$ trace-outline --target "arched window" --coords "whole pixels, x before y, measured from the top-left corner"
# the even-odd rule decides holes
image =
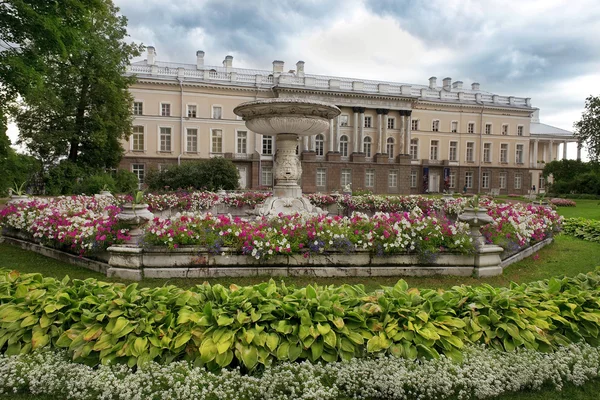
[[[390,136],[387,140],[387,153],[389,158],[392,159],[394,156],[394,139],[391,137]]]
[[[372,142],[371,137],[367,136],[364,138],[363,147],[363,152],[364,152],[366,157],[371,157],[371,152]]]
[[[316,155],[319,156],[323,156],[324,154],[324,137],[322,134],[318,134],[315,138],[315,147]]]
[[[339,150],[341,154],[342,157],[347,157],[348,155],[348,138],[346,135],[342,135],[339,140]]]

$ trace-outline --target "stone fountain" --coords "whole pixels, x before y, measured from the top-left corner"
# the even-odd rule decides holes
[[[302,191],[298,182],[302,175],[301,163],[296,151],[301,136],[312,136],[326,131],[329,127],[329,121],[339,115],[340,111],[336,106],[323,102],[300,99],[289,99],[275,98],[242,103],[234,109],[234,113],[242,117],[248,129],[256,133],[275,137],[277,150],[274,165],[274,173],[275,183],[273,196],[266,201],[264,205],[255,211],[260,215],[267,215],[290,214],[303,211],[310,212],[319,212],[320,210],[311,205],[308,200],[302,197]]]

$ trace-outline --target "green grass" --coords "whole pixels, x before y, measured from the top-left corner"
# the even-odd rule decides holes
[[[576,207],[559,207],[558,210],[559,214],[565,217],[583,217],[583,218],[600,220],[600,200],[593,200],[573,199],[577,205]]]

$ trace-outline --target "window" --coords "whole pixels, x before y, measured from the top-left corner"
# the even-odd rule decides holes
[[[418,139],[411,139],[410,146],[410,155],[412,160],[417,160],[418,158]]]
[[[419,129],[419,120],[417,119],[413,119],[411,123],[411,126],[412,130],[418,131]]]
[[[471,189],[473,186],[473,172],[466,172],[465,175],[465,185],[467,189]]]
[[[218,129],[217,129],[213,129],[212,131],[211,146],[211,153],[221,153],[223,152],[222,143],[223,145],[222,130]]]
[[[262,154],[265,155],[272,155],[273,153],[273,137],[271,136],[263,136],[262,143]]]
[[[326,169],[324,168],[317,168],[316,175],[316,186],[319,187],[325,187],[326,185]]]
[[[262,169],[261,178],[262,182],[262,186],[272,186],[273,184],[273,176],[272,167],[268,166],[263,166]]]
[[[457,133],[458,131],[458,122],[456,121],[452,121],[451,124],[451,132],[453,133]]]
[[[166,152],[170,152],[171,150],[171,128],[169,127],[161,127],[160,130],[160,151]]]
[[[396,188],[397,186],[397,176],[398,172],[395,170],[390,170],[388,176],[388,187],[392,188]]]
[[[490,185],[490,172],[483,172],[482,175],[482,188],[487,189],[489,189]]]
[[[168,103],[161,103],[161,116],[170,116],[171,114],[171,105]]]
[[[492,134],[492,125],[490,124],[486,124],[485,127],[485,134],[490,135]]]
[[[197,106],[195,105],[188,105],[187,108],[187,117],[192,118],[196,118],[197,116]]]
[[[508,144],[504,143],[502,145],[501,143],[500,154],[500,162],[503,163],[507,163],[508,161]]]
[[[466,162],[474,162],[474,142],[467,142],[466,151]]]
[[[390,136],[387,140],[387,150],[388,158],[393,159],[394,155],[394,139],[391,137]]]
[[[341,184],[342,188],[344,188],[348,185],[351,184],[351,170],[349,169],[342,169],[341,176]]]
[[[518,164],[523,164],[523,144],[518,144],[516,145],[516,149],[515,162]]]
[[[456,188],[456,174],[455,172],[451,172],[449,175],[449,188]]]
[[[247,132],[245,131],[238,131],[237,134],[237,143],[236,152],[240,154],[246,154],[247,152]]]
[[[187,152],[196,153],[198,150],[198,130],[196,129],[187,129]]]
[[[340,138],[339,145],[339,150],[341,154],[342,157],[347,157],[348,155],[348,138],[346,135],[342,135]]]
[[[349,116],[347,115],[340,115],[339,120],[339,125],[342,127],[346,127],[348,126]]]
[[[540,190],[544,190],[545,188],[545,180],[543,176],[541,174],[539,177],[538,185],[538,189]]]
[[[438,153],[439,141],[437,140],[433,140],[431,141],[430,152],[430,160],[438,160]]]
[[[508,126],[509,125],[506,124],[502,125],[502,135],[508,135]]]
[[[417,181],[418,175],[416,170],[411,170],[410,179],[410,187],[412,188],[416,188],[417,186]]]
[[[449,161],[457,161],[458,159],[458,150],[457,152],[458,146],[458,142],[456,141],[450,141],[449,146]]]
[[[471,122],[470,123],[469,121],[468,126],[467,132],[470,134],[474,134],[475,132],[475,123]]]
[[[140,188],[143,185],[145,176],[145,168],[144,164],[131,164],[132,172],[133,173],[137,176],[139,185]]]
[[[491,162],[491,143],[484,143],[483,152],[483,160],[484,162],[489,163]]]
[[[521,189],[522,185],[522,175],[520,174],[515,174],[514,181],[514,189]]]
[[[365,187],[374,187],[375,175],[375,171],[372,169],[367,169],[365,175]]]
[[[518,126],[517,129],[517,135],[519,136],[523,136],[523,126]]]
[[[222,107],[220,106],[213,106],[212,109],[212,118],[215,119],[222,119]]]
[[[143,103],[141,102],[134,102],[133,105],[133,114],[136,115],[143,115]]]
[[[505,172],[501,172],[499,175],[499,188],[502,189],[506,189],[507,185],[507,173]]]
[[[132,150],[135,151],[143,151],[145,150],[144,135],[144,127],[142,126],[133,126],[132,141]]]
[[[391,117],[388,117],[387,125],[388,129],[395,129],[395,118]]]
[[[436,132],[439,131],[439,127],[440,121],[438,120],[433,120],[432,123],[432,131]]]
[[[324,154],[324,137],[322,134],[318,134],[315,138],[315,145],[316,155],[319,156],[323,156]]]
[[[367,128],[371,128],[372,126],[372,117],[370,116],[365,116],[364,119],[364,127]]]
[[[365,152],[366,157],[371,157],[371,153],[372,141],[371,137],[367,136],[364,138],[363,149],[364,154]]]

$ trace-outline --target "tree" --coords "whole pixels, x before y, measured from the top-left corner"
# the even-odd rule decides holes
[[[575,136],[587,147],[589,156],[592,161],[600,161],[600,97],[589,96],[586,100],[585,110],[580,121],[575,123]]]
[[[5,87],[5,96],[14,98],[17,93],[22,99],[11,109],[20,131],[20,139],[34,155],[47,165],[63,158],[82,166],[96,168],[116,167],[122,155],[121,139],[127,137],[131,130],[131,96],[127,89],[134,79],[123,74],[131,58],[140,54],[143,46],[125,43],[127,19],[117,14],[118,10],[110,0],[71,0],[56,2],[33,0],[0,0],[0,23],[7,20],[9,28],[0,29],[0,38],[6,43],[18,43],[0,54],[0,65],[4,60],[7,66],[0,68],[0,77]],[[17,33],[26,28],[27,34]],[[46,32],[49,38],[41,38]]]
[[[211,158],[211,159],[194,162],[187,162],[180,165],[175,165],[161,171],[151,170],[146,177],[145,181],[150,190],[165,190],[188,189],[207,190],[214,191],[219,189],[230,190],[237,189],[239,185],[239,173],[234,163],[230,160],[219,158]]]

